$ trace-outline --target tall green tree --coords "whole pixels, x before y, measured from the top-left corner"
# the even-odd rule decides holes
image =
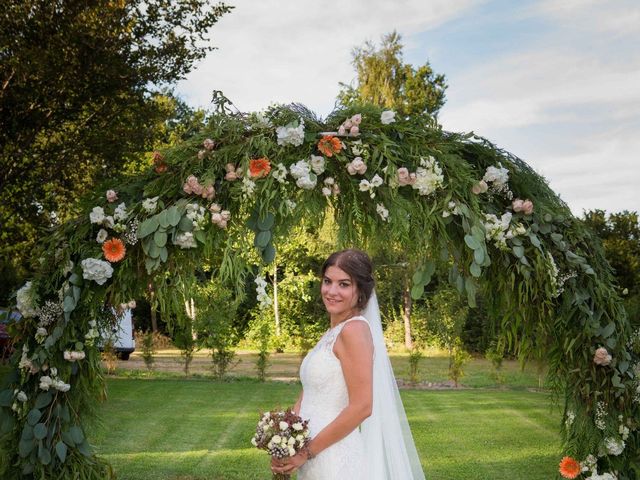
[[[117,175],[131,162],[158,140],[158,124],[166,121],[169,115],[163,89],[188,73],[196,62],[213,48],[206,41],[211,28],[231,7],[208,0],[132,0],[94,1],[72,0],[53,2],[41,0],[6,0],[0,13],[0,258],[18,273],[28,267],[26,260],[29,251],[43,231],[72,214],[74,201],[98,181]]]
[[[356,103],[370,103],[395,110],[402,115],[426,114],[436,117],[438,112],[445,102],[446,79],[444,75],[435,73],[428,62],[417,68],[403,62],[403,46],[400,35],[395,31],[382,37],[380,48],[368,40],[363,46],[355,48],[352,53],[352,62],[357,74],[355,86],[340,83],[341,89],[337,99],[341,104],[347,106]]]
[[[619,213],[610,213],[608,216],[604,210],[595,210],[585,212],[583,220],[598,236],[602,241],[607,260],[614,270],[614,274],[620,289],[626,289],[629,295],[640,295],[640,224],[637,212],[624,211]]]

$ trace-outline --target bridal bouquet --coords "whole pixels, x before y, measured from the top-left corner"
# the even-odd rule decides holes
[[[296,455],[309,441],[310,437],[307,420],[302,420],[302,418],[289,409],[285,411],[271,411],[263,414],[256,427],[256,432],[251,441],[254,446],[260,449],[267,451],[272,457],[280,459],[282,458]],[[272,479],[275,480],[288,480],[292,477],[287,474],[282,474],[274,473]]]

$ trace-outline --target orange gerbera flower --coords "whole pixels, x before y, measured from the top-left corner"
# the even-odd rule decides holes
[[[581,472],[581,468],[579,462],[572,458],[567,456],[565,456],[561,461],[559,465],[559,470],[562,477],[570,479],[575,479]]]
[[[342,148],[342,143],[339,138],[335,137],[331,135],[324,135],[318,143],[318,150],[323,154],[328,157],[332,157],[335,153],[339,153]]]
[[[117,262],[121,260],[125,257],[126,249],[124,244],[121,240],[117,238],[113,238],[104,242],[102,248],[105,258],[110,262]]]
[[[249,167],[250,175],[255,178],[259,178],[266,177],[269,173],[271,169],[271,165],[268,158],[259,158],[257,159],[251,159]]]

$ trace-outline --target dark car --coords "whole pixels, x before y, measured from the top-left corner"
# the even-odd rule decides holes
[[[10,322],[18,322],[21,318],[20,312],[14,311],[10,311],[6,309],[0,309],[0,359],[3,360],[9,357],[12,352],[12,340],[7,328]]]

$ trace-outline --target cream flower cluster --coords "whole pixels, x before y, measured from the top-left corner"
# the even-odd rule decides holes
[[[417,168],[415,175],[415,181],[412,185],[413,189],[418,190],[418,194],[425,196],[434,193],[438,188],[442,187],[444,178],[442,172],[442,170],[435,158],[431,156],[425,158],[421,158],[420,163],[421,166]]]
[[[389,212],[387,208],[381,203],[377,203],[376,207],[376,211],[383,221],[388,221],[389,217]]]
[[[322,188],[322,194],[327,197],[332,196],[330,195],[336,196],[340,193],[340,189],[338,185],[333,177],[328,177],[323,180],[324,185]]]
[[[449,201],[447,207],[442,213],[442,218],[446,218],[452,215],[460,215],[461,213],[458,203],[454,201]]]
[[[54,366],[50,370],[50,375],[44,375],[40,377],[39,388],[44,391],[48,391],[52,388],[61,392],[66,392],[70,390],[71,386],[58,378],[57,375],[57,370]]]
[[[506,240],[506,233],[509,229],[512,216],[512,212],[506,212],[499,218],[493,214],[485,214],[486,223],[484,221],[485,232],[485,236],[487,240],[493,241],[495,246],[502,249],[507,249]]]
[[[18,366],[21,369],[28,370],[32,374],[38,373],[38,369],[33,363],[33,359],[28,356],[29,351],[28,346],[24,343],[22,350],[22,354]]]
[[[272,171],[271,172],[271,176],[276,179],[279,183],[284,184],[286,181],[286,177],[288,173],[286,166],[284,164],[278,163],[280,164],[275,165]]]
[[[500,164],[497,167],[491,165],[487,168],[482,180],[474,186],[473,190],[476,194],[485,192],[490,188],[495,193],[501,194],[505,196],[509,199],[513,198],[513,194],[509,189],[508,185],[509,175],[509,171]]]
[[[159,196],[149,198],[145,198],[142,203],[142,207],[145,211],[145,212],[149,214],[154,213],[157,207]]]
[[[94,280],[98,285],[102,285],[113,275],[113,269],[110,263],[99,259],[92,258],[88,258],[81,261],[81,265],[83,272],[83,278],[86,280]]]
[[[205,228],[207,220],[206,213],[206,209],[196,203],[191,203],[186,205],[185,212],[185,216],[191,220],[194,226],[194,231],[201,230]]]
[[[377,174],[370,180],[362,179],[359,184],[359,190],[363,192],[369,192],[369,194],[372,199],[376,197],[375,189],[381,186],[384,182],[382,178]]]
[[[267,283],[263,278],[259,276],[255,278],[257,298],[260,308],[263,309],[270,306],[272,304],[272,300],[270,296],[266,292]]]
[[[235,181],[243,177],[243,171],[240,167],[236,167],[233,163],[227,163],[225,166],[226,173],[224,179],[228,181]]]
[[[300,188],[307,190],[315,188],[317,181],[317,175],[312,172],[312,167],[309,160],[303,159],[290,166],[290,173],[296,180],[296,185]]]
[[[208,200],[212,200],[215,196],[215,190],[212,184],[201,185],[199,181],[196,176],[190,175],[187,179],[183,186],[183,191],[188,194],[191,194],[199,196]]]
[[[196,248],[197,244],[192,232],[183,232],[178,234],[173,242],[173,244],[178,246],[182,249]]]
[[[85,343],[90,346],[94,345],[95,341],[99,336],[99,333],[97,327],[97,322],[94,320],[90,320],[89,323],[89,329],[85,335]]]
[[[256,183],[249,178],[245,176],[242,180],[241,189],[243,197],[243,198],[248,199],[252,197],[253,197],[256,187]]]
[[[32,282],[28,280],[25,285],[18,290],[16,296],[17,303],[17,307],[22,316],[26,318],[30,318],[36,316],[38,310],[35,301],[35,293]]]
[[[283,146],[287,145],[300,146],[304,141],[304,120],[300,119],[299,125],[293,122],[285,126],[278,127],[276,128],[277,140],[277,144]]]

